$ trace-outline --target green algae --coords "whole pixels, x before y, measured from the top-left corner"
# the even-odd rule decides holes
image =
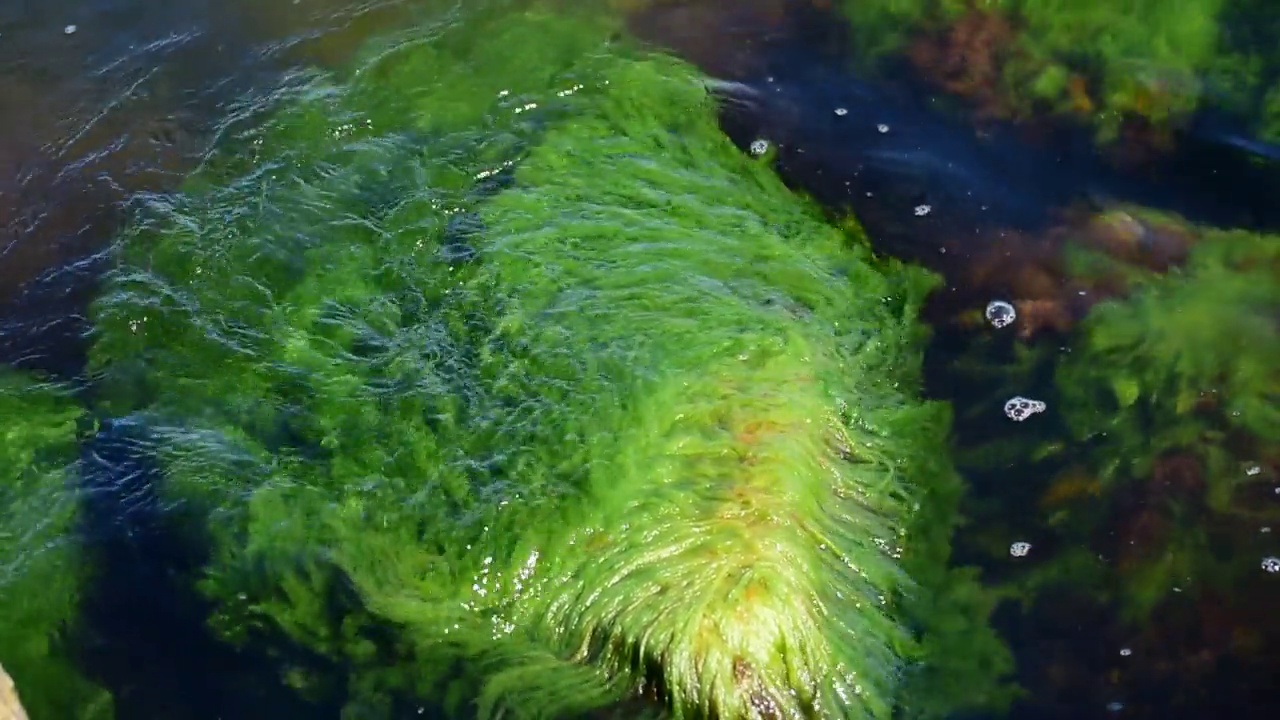
[[[1274,237],[1245,231],[1202,228],[1185,265],[1162,274],[1136,272],[1130,277],[1131,291],[1125,299],[1106,302],[1093,309],[1080,328],[1080,339],[1069,359],[1060,366],[1056,379],[1062,398],[1064,419],[1077,440],[1093,442],[1097,455],[1111,459],[1101,469],[1104,480],[1149,477],[1153,465],[1163,454],[1188,449],[1205,459],[1209,506],[1220,512],[1233,512],[1237,486],[1257,482],[1239,469],[1248,458],[1236,458],[1228,448],[1248,438],[1246,446],[1256,450],[1280,436],[1280,337],[1276,333],[1276,314],[1280,307],[1280,253]]]
[[[1215,100],[1228,111],[1245,120],[1244,126],[1252,131],[1261,139],[1280,142],[1280,52],[1275,51],[1280,44],[1280,19],[1274,11],[1274,6],[1264,0],[1233,0],[1225,6],[1222,18],[1223,32],[1227,40],[1209,75]]]
[[[65,388],[8,370],[0,372],[0,417],[4,418],[0,447],[0,611],[0,659],[13,678],[29,713],[36,718],[100,719],[113,717],[111,697],[82,676],[62,639],[75,620],[84,583],[89,576],[74,532],[80,495],[77,491],[77,422],[83,412]]]
[[[1227,0],[1198,0],[1181,3],[1154,3],[1137,0],[1117,2],[1067,2],[1060,0],[1009,0],[1000,5],[1023,21],[1023,44],[1033,64],[1051,68],[1055,63],[1076,64],[1077,71],[1093,77],[1098,115],[1095,120],[1104,139],[1115,139],[1123,114],[1135,115],[1163,127],[1193,111],[1199,99],[1199,81],[1219,51],[1219,16]],[[1073,63],[1073,55],[1085,58]]]
[[[946,410],[917,399],[922,332],[915,314],[936,279],[922,271],[874,258],[719,134],[711,101],[690,67],[618,44],[608,19],[506,8],[453,32],[437,29],[381,47],[342,82],[319,77],[264,126],[234,145],[252,158],[211,163],[181,196],[159,199],[121,241],[119,266],[93,312],[99,332],[92,356],[106,411],[145,418],[167,475],[163,496],[206,517],[215,546],[203,591],[220,605],[213,626],[234,643],[267,629],[349,668],[346,715],[387,717],[400,699],[431,704],[455,716],[570,717],[640,692],[679,717],[889,717],[906,663],[959,657],[961,634],[984,641],[967,700],[1007,663],[971,600],[924,599],[943,584],[973,579],[931,569],[946,560],[957,481],[945,460]],[[967,694],[922,676],[916,714],[925,717]],[[305,692],[316,680],[294,676]]]
[[[1199,106],[1207,90],[1218,96],[1227,70],[1234,72],[1236,82],[1254,86],[1260,78],[1243,71],[1221,22],[1234,7],[1229,0],[1190,0],[1178,3],[1131,0],[993,0],[987,3],[964,0],[883,0],[879,2],[846,1],[841,8],[852,26],[856,53],[871,60],[901,52],[909,42],[923,34],[942,33],[971,13],[992,14],[1010,22],[1014,35],[985,38],[986,43],[1006,41],[1007,46],[964,47],[955,51],[980,54],[967,62],[993,62],[999,77],[989,78],[998,86],[990,88],[1019,118],[1046,111],[1080,116],[1097,130],[1100,142],[1117,141],[1123,121],[1138,118],[1163,132],[1180,124]],[[1082,85],[1067,82],[1074,76]]]
[[[922,31],[936,30],[961,17],[969,6],[968,0],[875,0],[870,2],[857,0],[844,0],[836,5],[849,24],[850,38],[854,52],[864,61],[873,61],[898,52],[916,35]]]
[[[1080,248],[1070,253],[1071,277],[1084,282],[1099,277],[1114,296],[1094,306],[1066,340],[1021,348],[988,374],[983,384],[999,389],[979,402],[989,411],[1005,398],[1026,392],[1048,404],[1048,410],[1014,431],[1005,430],[957,459],[961,466],[997,477],[1015,476],[1031,480],[1001,491],[999,501],[980,511],[985,530],[974,541],[993,555],[1005,556],[1011,538],[1035,538],[1037,546],[1052,548],[1002,581],[1001,593],[1029,607],[1064,593],[1104,609],[1125,628],[1147,627],[1165,606],[1240,588],[1262,572],[1258,535],[1280,518],[1275,503],[1280,412],[1280,347],[1275,320],[1280,309],[1280,260],[1274,235],[1190,225],[1177,216],[1129,207],[1124,211],[1152,226],[1180,231],[1193,239],[1186,261],[1160,272],[1116,262],[1116,258]]]

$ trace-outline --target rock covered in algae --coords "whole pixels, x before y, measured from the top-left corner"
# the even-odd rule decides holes
[[[984,469],[1046,478],[1033,501],[1039,506],[1016,532],[1039,532],[1048,551],[1009,582],[1010,593],[1028,604],[1071,595],[1106,607],[1126,630],[1153,627],[1192,603],[1215,603],[1219,595],[1230,595],[1235,602],[1248,595],[1267,551],[1259,542],[1280,517],[1274,484],[1280,476],[1280,340],[1280,247],[1276,236],[1193,225],[1176,216],[1137,208],[1114,209],[1106,223],[1128,219],[1138,245],[1150,248],[1158,233],[1177,233],[1185,242],[1186,257],[1157,269],[1119,262],[1114,254],[1076,248],[1069,254],[1072,276],[1102,287],[1109,296],[1091,307],[1069,337],[1069,353],[1057,352],[1057,343],[1022,354],[1019,366],[1000,369],[1004,390],[1052,377],[1054,388],[1044,390],[1049,409],[1040,434],[1001,439],[981,448]],[[1007,528],[992,534],[1007,543]]]
[[[1152,478],[1166,478],[1159,484],[1200,499],[1210,511],[1225,518],[1254,518],[1267,524],[1279,517],[1271,490],[1280,468],[1280,336],[1276,332],[1280,310],[1280,248],[1276,237],[1239,230],[1189,228],[1195,238],[1185,263],[1164,273],[1130,272],[1128,295],[1093,307],[1077,332],[1071,355],[1058,366],[1056,377],[1064,418],[1075,439],[1090,446],[1089,457],[1099,479],[1108,488],[1156,482]],[[1207,567],[1226,565],[1202,552],[1204,567],[1195,577],[1210,577]],[[1180,466],[1188,477],[1177,483],[1169,482],[1170,466]],[[1172,575],[1161,578],[1163,591],[1179,581]],[[1242,553],[1251,572],[1257,560]]]
[[[119,266],[94,311],[99,333],[93,356],[109,409],[147,419],[167,475],[164,496],[207,512],[215,547],[204,590],[220,605],[215,622],[229,640],[243,640],[267,627],[351,668],[348,714],[390,715],[397,696],[480,716],[568,717],[640,692],[678,716],[888,718],[904,661],[915,650],[894,603],[910,586],[895,557],[918,498],[952,479],[944,461],[946,410],[915,398],[921,335],[914,316],[933,277],[892,262],[877,262],[720,135],[707,94],[689,67],[612,42],[609,20],[517,9],[486,16],[459,30],[382,49],[344,83],[321,79],[250,138],[258,168],[236,178],[233,160],[192,181],[189,194],[159,201],[122,241]]]
[[[1145,476],[1156,457],[1168,451],[1231,445],[1242,448],[1272,443],[1280,432],[1280,337],[1276,331],[1280,300],[1280,249],[1276,237],[1239,230],[1193,228],[1194,240],[1185,263],[1162,274],[1135,270],[1128,273],[1128,295],[1097,305],[1083,321],[1071,355],[1058,367],[1057,380],[1068,425],[1079,439],[1101,440],[1100,452],[1130,466],[1117,476]],[[1211,494],[1224,502],[1232,493],[1226,486]],[[1219,471],[1228,457],[1212,451]]]
[[[913,42],[929,57],[924,70],[944,76],[935,78],[990,106],[983,110],[1022,116],[1045,109],[1078,115],[1096,126],[1101,139],[1115,141],[1125,118],[1139,118],[1163,131],[1186,120],[1199,103],[1206,80],[1214,81],[1231,64],[1228,45],[1233,36],[1220,25],[1232,3],[1225,0],[1197,0],[1180,3],[1153,3],[1136,0],[1004,0],[977,3],[966,0],[907,0],[903,2],[845,0],[840,7],[851,23],[854,43],[861,54],[879,55],[896,52]],[[1257,78],[1242,78],[1251,71],[1236,67],[1237,84],[1257,85]]]
[[[82,412],[66,389],[12,371],[0,370],[0,440],[0,660],[22,690],[24,701],[35,718],[112,718],[110,695],[81,677],[62,641],[64,629],[74,622],[82,587],[88,576],[74,533],[78,507],[76,422]]]

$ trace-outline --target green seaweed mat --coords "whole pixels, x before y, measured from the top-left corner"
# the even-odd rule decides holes
[[[113,716],[110,694],[80,676],[64,640],[63,631],[75,621],[82,590],[88,574],[74,529],[78,512],[77,419],[84,413],[67,389],[12,370],[0,369],[0,610],[0,661],[12,676],[30,717],[104,720]]]
[[[93,355],[108,412],[146,417],[168,476],[164,496],[205,514],[217,549],[204,590],[222,604],[214,622],[230,641],[248,641],[266,626],[351,669],[348,717],[387,717],[393,695],[422,698],[460,716],[569,717],[640,691],[680,716],[888,718],[900,672],[917,647],[898,616],[897,598],[911,587],[898,561],[918,502],[933,487],[955,482],[945,458],[946,409],[916,398],[923,333],[915,314],[935,278],[894,262],[879,262],[720,135],[708,95],[690,67],[618,43],[609,19],[522,9],[383,49],[346,82],[319,81],[241,145],[254,153],[254,167],[238,178],[217,162],[181,196],[160,200],[121,242],[121,264],[93,313],[100,332]],[[950,518],[923,536],[946,545]]]

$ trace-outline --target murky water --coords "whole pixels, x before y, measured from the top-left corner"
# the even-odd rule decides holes
[[[1274,298],[1232,285],[1234,276],[1264,287],[1275,257],[1264,249],[1224,251],[1236,276],[1197,266],[1193,248],[1231,241],[1191,223],[1269,233],[1280,231],[1280,150],[1243,124],[1214,111],[1168,134],[1137,121],[1111,129],[1127,141],[1103,143],[1077,121],[1108,99],[1083,71],[1064,82],[1067,111],[1048,122],[984,80],[984,44],[1001,44],[1010,29],[978,12],[918,35],[887,64],[869,63],[863,50],[909,26],[902,3],[863,3],[852,28],[832,21],[833,2],[667,2],[631,15],[626,30],[671,51],[717,77],[723,130],[747,154],[769,154],[783,180],[835,211],[855,216],[879,251],[922,263],[946,279],[923,314],[936,330],[926,360],[926,392],[955,409],[954,445],[967,492],[953,549],[955,560],[981,568],[989,593],[964,606],[969,622],[989,611],[1015,659],[1012,676],[1026,691],[1001,717],[1030,720],[1081,718],[1273,717],[1280,705],[1268,676],[1280,670],[1280,621],[1274,613],[1280,530],[1279,452],[1259,433],[1277,399],[1267,355],[1276,338]],[[85,379],[87,316],[113,242],[145,197],[174,191],[221,144],[252,137],[260,117],[305,68],[343,68],[368,40],[423,23],[466,24],[480,5],[419,0],[0,1],[0,363],[62,379]],[[205,531],[156,491],[164,472],[136,449],[146,431],[122,420],[84,444],[79,468],[92,497],[77,530],[91,540],[97,570],[63,654],[114,698],[117,719],[298,717],[407,717],[426,712],[401,693],[374,707],[368,687],[348,687],[354,650],[331,638],[286,644],[258,625],[217,637],[238,610],[218,606],[190,582],[211,559]],[[1225,345],[1210,300],[1239,303],[1240,333],[1254,334],[1240,372],[1217,370],[1214,387],[1179,388],[1209,429],[1163,426],[1145,409],[1137,430],[1126,424],[1146,379],[1118,374],[1106,399],[1082,410],[1063,377],[1085,371],[1063,358],[1093,349],[1071,345],[1103,299],[1125,297],[1131,277],[1077,270],[1076,248],[1101,250],[1112,264],[1178,277],[1187,262],[1218,280],[1222,291],[1191,293],[1126,326],[1157,327],[1165,340],[1185,325]],[[360,205],[366,219],[420,199],[404,187],[416,173],[441,172],[411,162],[428,132],[406,127],[352,152],[376,170],[318,196]],[[430,203],[447,220],[451,264],[463,268],[474,253],[472,197],[446,194]],[[378,308],[347,308],[325,322],[363,324],[343,359],[374,357],[396,343],[375,337]],[[1122,461],[1099,461],[1088,452],[1120,437],[1155,457],[1128,485],[1108,479]],[[412,657],[387,625],[354,615],[343,620],[385,659]],[[1184,351],[1177,341],[1144,340],[1096,355],[1120,368],[1132,358]],[[502,187],[507,159],[489,168],[456,147],[449,161]],[[266,434],[290,452],[317,428],[283,422]],[[1182,87],[1154,70],[1124,102],[1147,108],[1149,90]],[[353,589],[320,573],[307,577],[344,602]],[[1226,405],[1236,381],[1256,392],[1257,403]],[[502,141],[520,144],[542,130],[515,124]],[[290,393],[331,381],[317,365]],[[1214,472],[1240,475],[1224,498]],[[453,302],[426,291],[413,308]],[[413,683],[378,675],[397,694]],[[1231,423],[1243,413],[1259,423],[1241,430]],[[361,130],[333,127],[335,143]],[[249,319],[227,323],[249,338]],[[396,405],[381,386],[377,407]],[[320,442],[305,462],[331,451]],[[759,422],[743,435],[769,435]],[[288,562],[310,563],[305,548]]]

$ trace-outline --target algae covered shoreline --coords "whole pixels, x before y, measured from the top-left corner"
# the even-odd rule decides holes
[[[1274,238],[1199,226],[1134,208],[1060,229],[1104,244],[1052,267],[1090,294],[1069,305],[1032,281],[1000,288],[1019,315],[1015,328],[974,331],[962,307],[944,307],[936,325],[978,346],[968,357],[1015,351],[1018,361],[948,367],[967,389],[999,397],[925,396],[926,309],[956,280],[878,253],[860,225],[786,187],[770,147],[743,153],[725,133],[705,76],[687,63],[633,41],[613,11],[497,0],[469,7],[465,21],[421,26],[372,42],[350,70],[316,73],[269,113],[231,132],[178,193],[149,197],[118,238],[94,306],[88,383],[73,389],[34,374],[6,373],[0,397],[10,428],[2,541],[13,544],[4,587],[3,661],[33,717],[172,717],[175,710],[129,697],[138,691],[77,656],[88,606],[105,613],[148,589],[103,594],[102,574],[139,578],[156,546],[173,614],[203,626],[196,645],[240,668],[226,679],[262,704],[194,711],[254,717],[475,717],[936,718],[1003,714],[1018,697],[1012,655],[988,618],[1002,599],[1031,604],[1081,567],[1040,548],[1029,571],[986,579],[971,563],[1008,552],[1009,526],[972,503],[965,510],[982,521],[951,558],[965,486],[953,463],[953,411],[965,422],[1057,371],[1049,428],[971,443],[957,458],[968,479],[1069,455],[1069,476],[1126,488],[1159,471],[1167,454],[1205,461],[1214,513],[1243,513],[1273,469],[1275,429]],[[1177,579],[1158,561],[1142,589],[1109,596],[1139,619]],[[1101,532],[1091,509],[1049,504],[1051,533]],[[1236,332],[1259,338],[1229,361],[1197,351]],[[1140,248],[1171,235],[1186,243],[1154,270]],[[1061,336],[1078,358],[1047,362],[1037,336]],[[1258,459],[1249,483],[1229,479],[1244,455]],[[1194,323],[1153,323],[1184,311]],[[1100,365],[1119,372],[1098,383]]]

